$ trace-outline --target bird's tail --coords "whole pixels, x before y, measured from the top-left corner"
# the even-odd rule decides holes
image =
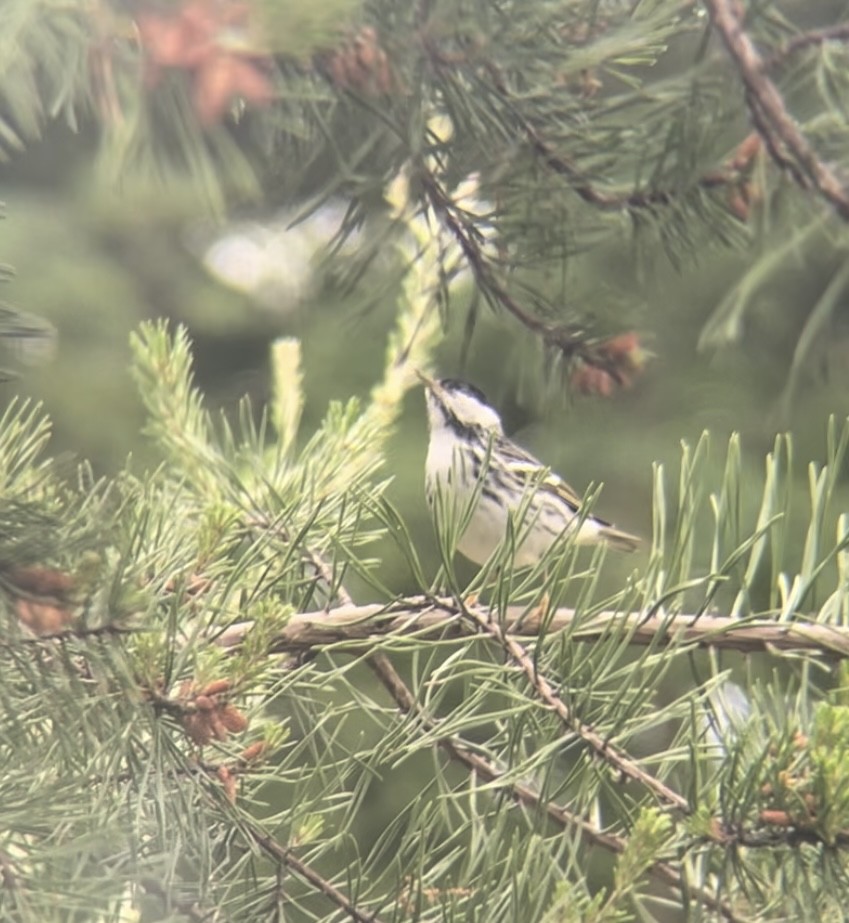
[[[598,530],[598,536],[603,540],[611,547],[619,551],[632,552],[636,550],[640,543],[640,539],[633,535],[610,526],[604,525]]]

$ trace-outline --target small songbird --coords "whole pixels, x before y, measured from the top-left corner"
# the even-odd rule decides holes
[[[429,430],[429,442],[425,474],[426,495],[431,511],[435,516],[439,495],[461,515],[478,496],[457,546],[459,551],[474,563],[483,564],[505,537],[510,513],[523,512],[522,523],[516,523],[517,546],[514,560],[517,567],[535,565],[561,535],[567,535],[571,523],[578,527],[574,540],[580,544],[606,543],[617,550],[634,551],[639,539],[590,514],[580,521],[581,498],[566,482],[505,436],[499,415],[477,388],[454,379],[433,380],[421,373],[417,373],[425,385]]]

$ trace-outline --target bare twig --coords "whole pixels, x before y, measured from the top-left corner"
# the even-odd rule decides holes
[[[503,101],[511,107],[511,112],[519,127],[524,133],[533,150],[553,172],[568,179],[572,189],[586,203],[605,211],[620,211],[630,209],[649,209],[653,207],[669,205],[681,195],[680,191],[661,189],[615,191],[602,191],[574,164],[555,150],[528,118],[515,107],[511,95],[501,74],[491,62],[487,62],[486,67]],[[739,171],[730,168],[710,171],[697,179],[695,185],[705,189],[734,185],[740,182]]]
[[[556,803],[542,800],[539,794],[526,784],[505,781],[502,772],[491,762],[478,754],[465,742],[456,737],[439,738],[438,744],[451,758],[488,782],[500,784],[516,801],[535,812],[543,813],[560,828],[577,828],[588,842],[615,854],[622,853],[627,843],[626,838],[603,831],[581,816]],[[377,651],[367,658],[367,663],[387,690],[402,713],[415,715],[419,722],[430,731],[438,730],[438,723],[423,711],[387,656]],[[695,886],[685,880],[681,872],[669,863],[659,861],[649,868],[649,874],[684,894],[691,894],[705,906],[720,913],[727,920],[740,923],[731,908],[707,889]]]
[[[633,645],[679,645],[683,650],[698,647],[733,650],[746,653],[767,653],[796,652],[836,659],[849,659],[849,628],[801,620],[780,622],[763,618],[733,618],[714,615],[646,615],[640,612],[602,612],[588,618],[570,608],[560,608],[545,622],[548,633],[569,629],[572,641],[591,642],[607,636],[614,630],[626,636]],[[269,646],[272,653],[304,653],[330,645],[344,645],[360,651],[370,645],[379,645],[388,636],[448,634],[458,637],[471,634],[473,628],[461,618],[461,609],[454,600],[414,597],[400,599],[390,604],[348,605],[329,610],[294,614]],[[508,608],[501,619],[506,631],[516,637],[532,637],[540,631],[540,619],[520,605]],[[251,622],[235,623],[217,637],[217,643],[226,648],[237,648],[251,629]],[[485,618],[489,612],[481,607],[466,609]]]
[[[820,46],[829,42],[849,42],[849,22],[844,21],[828,27],[806,31],[790,38],[768,58],[765,61],[765,67],[770,68],[778,66],[790,57],[807,48],[814,46]]]
[[[522,670],[539,697],[560,719],[562,723],[582,740],[605,762],[623,776],[639,783],[649,790],[662,802],[686,814],[690,813],[691,809],[688,801],[656,777],[647,772],[628,756],[579,719],[559,696],[547,679],[538,672],[533,660],[516,640],[503,631],[496,621],[473,610],[469,614],[479,628],[495,639],[509,656]]]
[[[283,845],[257,827],[249,823],[243,823],[239,827],[251,841],[268,856],[290,869],[300,877],[308,882],[357,923],[380,923],[378,916],[374,913],[364,911],[359,908],[342,892],[322,876],[313,868],[295,855],[292,849]]]
[[[65,641],[109,637],[116,637],[151,632],[151,628],[124,626],[116,624],[106,624],[98,626],[73,626],[54,632],[32,633],[22,630],[19,636],[0,638],[0,648],[10,649],[20,645],[37,645],[54,641]]]
[[[472,223],[465,219],[431,172],[424,167],[419,178],[430,205],[439,220],[447,227],[459,246],[468,264],[477,285],[486,296],[500,304],[528,329],[550,341],[556,332],[555,328],[525,310],[496,277],[483,252],[477,230]]]
[[[804,175],[823,198],[829,202],[842,219],[849,221],[849,193],[829,166],[825,164],[797,126],[787,109],[779,90],[766,74],[766,63],[743,26],[733,0],[704,0],[713,22],[746,87],[749,106],[755,126],[762,135],[769,151],[780,167],[787,169],[786,158],[776,156],[777,141],[787,149]],[[794,171],[794,179],[799,179]]]

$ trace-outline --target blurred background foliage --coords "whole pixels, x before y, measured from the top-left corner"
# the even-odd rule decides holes
[[[231,412],[244,392],[261,404],[267,397],[269,343],[280,335],[295,335],[303,341],[306,383],[303,439],[320,423],[329,400],[369,393],[395,307],[392,280],[378,282],[379,299],[366,289],[342,294],[319,265],[308,297],[285,291],[274,309],[220,282],[206,271],[187,231],[204,220],[198,200],[171,188],[116,188],[99,180],[86,165],[66,170],[80,139],[62,132],[32,152],[41,169],[5,167],[3,174],[7,219],[0,226],[0,252],[17,270],[6,290],[11,303],[50,322],[58,332],[49,361],[29,364],[1,385],[6,400],[21,392],[43,401],[54,423],[54,450],[90,459],[101,473],[115,473],[129,454],[153,462],[141,433],[142,405],[128,370],[130,333],[142,319],[165,315],[188,324],[195,346],[196,372],[212,406]],[[799,459],[823,459],[827,415],[849,410],[849,329],[838,310],[825,338],[814,349],[790,401],[782,400],[798,335],[834,263],[822,233],[804,254],[777,272],[748,313],[742,341],[717,349],[699,350],[699,336],[705,323],[751,263],[751,249],[714,250],[679,273],[660,258],[648,273],[626,241],[605,245],[573,261],[570,272],[572,299],[591,314],[621,316],[623,305],[655,357],[633,387],[608,399],[540,388],[536,368],[543,362],[536,339],[503,316],[482,315],[464,363],[461,359],[462,315],[452,316],[438,362],[440,372],[465,377],[479,385],[504,412],[507,430],[581,489],[601,480],[605,485],[600,509],[624,528],[649,534],[653,461],[677,465],[681,440],[695,442],[705,427],[714,434],[716,472],[724,465],[722,446],[732,430],[741,432],[754,512],[763,475],[763,457],[779,431],[793,432]],[[396,480],[390,492],[422,545],[433,545],[421,484],[427,432],[419,394],[410,399],[387,465]],[[406,575],[387,566],[385,577],[398,591],[405,588]],[[808,488],[802,466],[797,471],[800,502]]]
[[[625,388],[586,396],[571,366],[563,374],[537,336],[503,311],[486,310],[467,275],[451,291],[438,371],[474,380],[503,411],[509,432],[580,488],[604,482],[600,511],[629,531],[650,532],[652,462],[677,463],[681,440],[693,441],[708,427],[721,447],[730,432],[739,430],[754,504],[765,454],[780,430],[794,433],[797,459],[823,459],[827,415],[849,409],[849,330],[840,275],[848,257],[843,226],[758,154],[743,186],[708,196],[698,189],[699,170],[731,162],[750,127],[737,82],[698,5],[639,4],[626,16],[622,4],[566,3],[558,41],[573,40],[571,54],[550,62],[552,37],[535,36],[534,27],[555,17],[555,4],[521,2],[511,15],[529,20],[505,26],[500,5],[449,3],[324,3],[310,13],[298,3],[256,3],[251,29],[259,30],[287,91],[266,113],[265,83],[242,91],[248,110],[228,124],[230,101],[199,96],[202,69],[170,65],[162,44],[175,17],[204,3],[132,6],[147,83],[141,94],[121,68],[139,49],[115,40],[128,21],[123,6],[103,6],[91,21],[72,5],[36,30],[30,0],[3,0],[16,25],[2,41],[19,64],[35,47],[43,56],[31,79],[52,106],[22,117],[26,82],[4,70],[6,156],[0,170],[6,220],[0,226],[0,255],[17,273],[5,288],[7,303],[54,327],[57,335],[15,350],[19,374],[1,385],[7,399],[20,392],[42,399],[55,424],[54,450],[90,459],[101,472],[115,472],[129,453],[152,462],[139,431],[143,410],[128,373],[128,334],[145,318],[164,316],[186,322],[195,344],[197,376],[212,405],[230,412],[243,392],[262,402],[268,394],[268,344],[282,334],[303,340],[307,398],[303,437],[321,420],[328,400],[369,392],[398,294],[399,268],[377,258],[385,233],[384,182],[428,136],[421,121],[434,101],[452,115],[454,136],[431,146],[446,153],[441,178],[459,183],[470,170],[481,170],[482,195],[496,195],[500,231],[512,248],[517,277],[544,319],[554,315],[582,338],[630,331],[653,356]],[[640,145],[655,145],[636,188],[680,184],[681,202],[610,214],[577,196],[510,137],[491,150],[475,119],[479,114],[446,63],[475,61],[484,38],[518,93],[554,73],[572,92],[539,109],[585,155],[581,169],[594,176],[630,184]],[[823,116],[823,98],[838,104],[844,47],[832,42],[786,67],[786,93],[831,154],[842,131]],[[391,452],[392,496],[424,545],[432,544],[421,488],[426,433],[421,400],[412,397]],[[845,3],[768,4],[752,12],[752,25],[778,48],[799,28],[837,21]],[[77,54],[58,55],[59,42],[79,40],[93,21],[102,31],[87,72]],[[267,75],[251,51],[256,32],[235,30],[223,53]],[[405,58],[413,34],[439,47],[430,60]],[[388,548],[387,580],[400,591],[408,579]],[[511,69],[529,49],[538,51],[537,69],[511,77]],[[481,91],[497,97],[499,75],[485,70]],[[492,134],[503,132],[503,113],[492,113]],[[652,88],[641,109],[637,79]],[[799,466],[799,492],[807,492],[806,474]]]
[[[794,514],[807,523],[809,484],[805,461],[825,461],[827,419],[849,413],[849,315],[845,303],[849,238],[843,221],[751,143],[751,125],[740,83],[699,4],[581,0],[301,2],[70,3],[54,8],[36,0],[0,0],[0,194],[5,202],[0,258],[16,270],[3,292],[11,311],[0,364],[15,371],[0,386],[3,402],[24,393],[42,401],[54,424],[52,451],[90,460],[98,473],[117,473],[130,453],[139,467],[160,461],[141,435],[143,404],[130,375],[130,333],[145,319],[165,317],[187,324],[193,344],[195,373],[210,405],[230,415],[245,392],[259,408],[270,394],[269,347],[281,335],[302,340],[306,403],[299,438],[305,442],[324,417],[329,400],[368,395],[382,366],[404,269],[391,254],[385,193],[390,180],[412,162],[411,187],[433,219],[440,190],[452,190],[477,173],[477,210],[451,212],[480,232],[481,249],[519,303],[555,336],[548,342],[497,303],[487,304],[469,273],[458,273],[438,305],[446,327],[437,370],[474,381],[503,412],[507,431],[580,489],[604,482],[598,511],[621,527],[650,538],[654,463],[667,465],[674,484],[683,441],[695,444],[705,428],[713,434],[703,489],[721,482],[729,434],[742,434],[742,520],[755,522],[768,453],[779,431],[794,434]],[[829,162],[849,170],[845,100],[849,77],[844,42],[817,42],[777,70],[788,105]],[[409,397],[384,469],[394,477],[389,490],[433,574],[438,560],[422,492],[426,429],[421,394]],[[847,16],[847,2],[751,3],[747,24],[764,48],[778,55],[801,29],[825,27]],[[366,841],[377,839],[427,775],[429,755],[419,754],[374,785],[359,821]],[[641,359],[618,383],[586,375],[596,348],[618,335],[639,348]],[[214,53],[170,44],[190,13],[216,16],[230,8],[238,22],[215,21]],[[414,588],[401,555],[384,541],[379,578],[399,593]],[[667,673],[658,699],[670,699],[693,678],[684,663]],[[620,587],[635,561],[611,557],[604,564],[608,587]],[[646,752],[665,746],[667,728],[640,737]],[[790,560],[801,557],[805,533],[790,529]],[[611,208],[601,200],[631,193],[640,201]],[[708,561],[711,529],[704,529],[696,558]],[[453,133],[430,128],[434,116],[450,117]],[[361,720],[345,731],[368,746]],[[748,669],[752,660],[731,654],[723,662]],[[445,696],[459,701],[467,690],[461,682]],[[351,581],[358,603],[370,592]]]

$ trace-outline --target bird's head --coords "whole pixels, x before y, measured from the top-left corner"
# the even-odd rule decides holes
[[[503,434],[501,419],[496,411],[489,403],[481,391],[468,383],[454,379],[434,380],[418,371],[418,375],[425,387],[429,426],[432,433],[446,427],[458,432],[463,430],[478,429],[488,433]]]

